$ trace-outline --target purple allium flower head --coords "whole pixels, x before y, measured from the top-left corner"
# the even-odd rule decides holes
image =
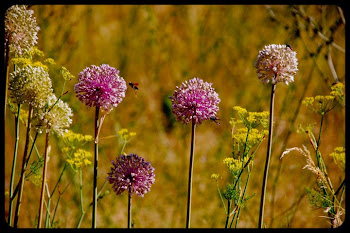
[[[101,108],[107,112],[109,112],[120,103],[125,96],[125,92],[127,88],[127,86],[123,78],[119,76],[119,70],[116,69],[106,64],[101,64],[103,65],[97,66],[93,65],[84,69],[78,76],[79,81],[74,88],[78,99],[89,107],[94,106]]]
[[[151,185],[155,182],[155,178],[154,169],[149,162],[145,161],[143,158],[131,153],[132,154],[126,155],[122,155],[114,161],[112,161],[113,166],[110,173],[107,174],[109,175],[107,178],[108,182],[113,185],[113,188],[117,195],[130,188],[131,193],[135,193],[142,197],[150,190]]]
[[[176,90],[170,98],[172,102],[172,112],[177,120],[186,124],[190,123],[194,119],[196,124],[201,124],[203,120],[210,120],[210,118],[216,117],[217,113],[219,109],[218,105],[220,101],[218,94],[214,90],[211,83],[205,82],[201,79],[196,77],[184,82],[180,87],[176,87]]]
[[[262,83],[267,83],[271,81],[272,84],[276,84],[279,82],[283,82],[288,85],[289,83],[294,81],[294,76],[298,70],[298,61],[296,57],[296,52],[292,51],[292,48],[288,45],[273,44],[266,46],[261,50],[260,49],[255,65],[258,78],[260,79]]]

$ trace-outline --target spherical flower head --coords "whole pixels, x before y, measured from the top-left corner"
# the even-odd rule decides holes
[[[289,83],[294,81],[294,76],[298,70],[298,61],[296,57],[296,52],[293,51],[289,45],[272,44],[267,46],[260,50],[255,65],[258,78],[260,79],[262,83],[267,83],[271,81],[272,84],[276,84],[279,82],[283,82],[288,85]]]
[[[63,133],[68,132],[68,128],[69,128],[72,122],[72,118],[73,114],[71,109],[68,104],[62,101],[61,99],[57,100],[57,97],[52,93],[48,98],[46,103],[44,107],[40,108],[34,110],[33,119],[33,125],[39,133],[42,133],[45,128],[48,127],[54,131],[58,136],[63,136]]]
[[[155,178],[154,169],[149,162],[145,161],[143,158],[131,153],[132,154],[126,155],[122,155],[115,160],[117,161],[112,161],[112,165],[111,171],[108,175],[107,179],[109,183],[113,185],[113,188],[117,195],[121,194],[124,190],[130,190],[131,193],[135,193],[142,197],[150,190],[151,185],[155,182]]]
[[[74,87],[76,95],[78,99],[89,107],[94,106],[101,108],[108,113],[121,102],[124,97],[127,86],[123,78],[119,76],[119,70],[116,69],[106,64],[101,64],[103,65],[97,66],[93,65],[84,69],[78,76],[79,81]]]
[[[40,108],[44,106],[48,98],[53,92],[51,80],[47,71],[43,67],[39,67],[29,65],[18,69],[10,74],[9,82],[10,98],[12,98],[15,103],[20,104],[28,103],[30,105],[35,108]]]
[[[40,29],[37,25],[35,17],[33,17],[33,10],[27,10],[27,6],[23,5],[14,5],[9,8],[6,12],[5,17],[5,40],[9,45],[10,51],[18,55],[22,55],[23,51],[28,50],[37,43],[38,38],[37,34]]]
[[[185,81],[180,87],[176,87],[176,90],[170,98],[172,102],[172,112],[177,120],[186,124],[187,124],[194,120],[195,124],[201,124],[205,120],[216,119],[216,116],[219,109],[218,105],[220,101],[218,94],[214,90],[211,83],[205,82],[201,79],[196,77],[188,81]]]

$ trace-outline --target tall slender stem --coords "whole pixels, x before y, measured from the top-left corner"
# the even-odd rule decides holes
[[[95,153],[94,160],[94,169],[93,194],[93,204],[92,223],[92,228],[96,228],[97,202],[97,177],[98,159],[98,134],[100,125],[99,124],[99,107],[96,107],[95,116],[95,134],[94,149]]]
[[[266,187],[268,175],[269,163],[270,163],[271,151],[272,140],[273,128],[274,108],[274,104],[275,94],[276,84],[272,84],[271,93],[270,109],[269,122],[269,133],[268,144],[266,160],[265,164],[263,181],[262,188],[259,217],[259,226],[257,227],[262,228],[263,226],[263,219],[264,211],[265,197]]]
[[[132,215],[131,217],[132,213],[132,196],[131,187],[129,187],[128,194],[128,229],[131,229],[131,221]]]
[[[43,203],[44,199],[44,193],[46,180],[47,168],[47,156],[49,139],[49,135],[50,129],[49,125],[47,125],[46,139],[45,146],[44,161],[43,174],[41,190],[40,203],[39,208],[38,223],[37,227],[38,229],[41,228],[42,222]]]
[[[81,216],[78,223],[77,228],[80,228],[81,223],[84,217],[85,213],[83,206],[83,188],[82,173],[82,169],[81,167],[79,171],[80,179],[80,195],[81,211]]]
[[[248,174],[245,185],[244,189],[240,202],[244,201],[245,196],[248,183],[250,178],[250,173],[251,173],[248,168]],[[235,228],[237,228],[239,220],[240,210],[241,212],[242,207],[239,207],[237,214]],[[240,203],[239,204],[240,206]]]
[[[188,191],[187,209],[186,228],[190,228],[191,206],[192,192],[192,178],[193,170],[194,152],[194,148],[195,132],[195,128],[196,124],[194,118],[192,121],[192,125],[191,144],[190,159],[189,172]]]
[[[9,67],[8,63],[9,57],[9,45],[8,40],[5,44],[4,62],[4,66],[6,73],[6,81],[5,92],[5,97],[4,102],[5,100],[4,107],[4,124],[6,127],[6,114],[7,104],[8,86],[8,81]]]
[[[230,214],[231,201],[229,199],[228,202],[228,209],[226,219],[225,226],[225,228],[226,230],[228,225]]]
[[[12,224],[12,218],[13,200],[13,185],[14,181],[15,171],[17,156],[18,147],[19,137],[19,121],[21,104],[18,104],[18,110],[17,115],[15,118],[15,141],[14,152],[12,168],[11,173],[10,187],[9,198],[9,208],[8,223],[10,227]]]
[[[17,204],[15,213],[14,224],[14,228],[17,228],[18,224],[18,220],[19,216],[21,203],[22,199],[24,183],[24,177],[25,179],[24,173],[26,169],[26,165],[29,142],[30,132],[31,125],[32,107],[33,106],[29,105],[28,116],[25,145],[24,148],[23,159],[22,163],[21,174],[19,182],[19,189],[18,193]]]

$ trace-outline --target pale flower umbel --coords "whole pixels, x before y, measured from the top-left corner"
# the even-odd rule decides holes
[[[298,61],[296,57],[296,52],[292,50],[291,46],[288,45],[273,44],[265,46],[261,51],[260,49],[255,66],[258,78],[260,79],[262,83],[266,83],[271,82],[272,84],[276,84],[279,82],[283,82],[288,85],[289,83],[294,81],[294,77],[298,69]]]

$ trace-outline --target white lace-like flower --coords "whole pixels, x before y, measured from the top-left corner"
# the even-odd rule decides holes
[[[261,50],[259,52],[257,60],[255,64],[257,75],[262,83],[267,83],[271,81],[272,84],[276,84],[279,82],[283,82],[288,85],[289,83],[294,81],[294,76],[298,70],[298,61],[296,57],[296,54],[289,45],[272,44],[267,46],[266,46]]]
[[[27,10],[27,6],[23,5],[14,5],[9,8],[6,12],[5,17],[5,40],[9,45],[10,52],[21,56],[24,50],[28,50],[32,47],[37,43],[38,38],[37,34],[40,29],[37,25],[35,17],[33,17],[33,10]]]

